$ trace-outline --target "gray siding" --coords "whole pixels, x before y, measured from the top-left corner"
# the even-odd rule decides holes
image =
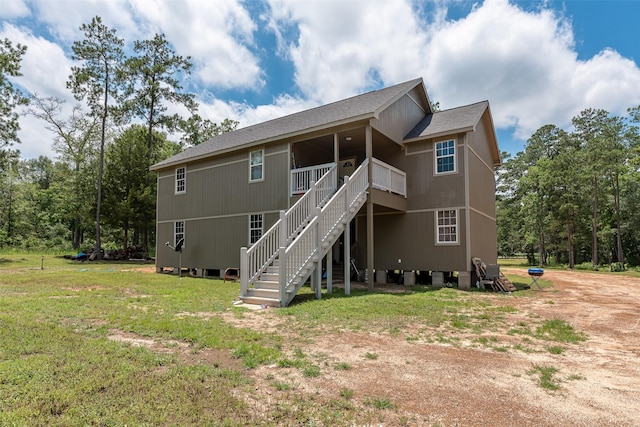
[[[407,173],[407,184],[408,210],[414,210],[465,206],[464,152],[460,143],[463,139],[461,135],[455,135],[457,145],[456,150],[457,173],[438,175],[434,175],[434,140],[429,140],[424,143],[410,144],[407,148],[407,154],[404,165],[401,169]],[[443,138],[435,141],[445,140],[449,138]]]
[[[420,106],[415,102],[420,102],[421,97],[417,93],[417,89],[414,90],[405,95],[389,107],[379,114],[379,118],[371,121],[372,127],[376,129],[390,138],[397,143],[401,143],[404,137],[422,120],[426,113],[424,106]]]
[[[157,267],[177,266],[178,256],[165,246],[166,241],[173,242],[174,221],[179,220],[185,221],[185,248],[183,252],[183,268],[221,268],[238,266],[240,246],[248,246],[248,216],[252,213],[263,213],[264,232],[277,220],[279,210],[289,208],[288,186],[290,169],[287,143],[265,147],[264,181],[249,183],[249,150],[187,165],[186,194],[174,194],[174,168],[160,171],[158,183],[158,216]]]
[[[469,223],[471,244],[470,248],[471,256],[480,257],[485,263],[495,263],[497,259],[497,241],[495,201],[495,175],[493,165],[493,160],[487,138],[487,112],[478,124],[475,132],[468,133],[469,155],[469,198],[470,214]]]
[[[405,214],[380,214],[374,216],[375,268],[391,270],[452,271],[468,271],[469,267],[466,259],[465,242],[466,229],[463,220],[465,212],[462,208],[458,212],[459,223],[459,245],[435,245],[435,232],[434,211],[409,213]],[[356,254],[357,264],[360,269],[366,267],[366,216],[358,216],[357,221],[358,244]]]

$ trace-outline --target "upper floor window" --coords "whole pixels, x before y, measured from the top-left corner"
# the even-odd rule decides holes
[[[457,210],[441,210],[436,212],[436,244],[449,244],[458,243],[458,219]]]
[[[175,169],[175,193],[177,194],[181,194],[186,192],[186,167],[180,167]]]
[[[435,154],[436,164],[436,174],[456,172],[456,159],[455,148],[456,141],[452,139],[450,140],[436,142],[435,146],[436,156]]]
[[[250,158],[249,171],[250,181],[260,181],[264,179],[264,150],[263,149],[250,152]]]
[[[263,216],[260,212],[259,214],[251,214],[249,220],[249,235],[250,239],[249,243],[252,244],[259,240],[262,235],[263,231]]]

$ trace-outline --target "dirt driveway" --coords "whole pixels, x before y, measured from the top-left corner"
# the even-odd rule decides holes
[[[367,398],[384,398],[393,404],[393,408],[377,412],[370,425],[479,426],[640,426],[640,279],[591,273],[546,270],[544,277],[554,285],[530,298],[516,295],[480,294],[488,302],[515,307],[518,311],[506,314],[504,330],[492,331],[487,337],[501,344],[501,348],[477,345],[477,334],[451,343],[408,339],[411,330],[396,334],[345,331],[314,335],[311,339],[288,338],[298,340],[294,345],[326,367],[326,374],[311,379],[286,369],[285,379],[296,384],[296,393],[305,393],[316,401],[330,402],[346,389],[354,391],[352,401],[363,411],[374,411],[366,403]],[[507,344],[522,338],[507,332],[524,320],[562,319],[588,335],[588,339],[578,344],[565,344],[562,354],[554,354],[546,348],[554,342],[533,340],[524,348]],[[282,398],[264,378],[279,379],[285,370],[273,365],[251,371],[258,385],[252,397],[256,405],[272,407]],[[240,319],[242,326],[261,327],[282,332],[278,325],[282,318],[267,310]],[[561,387],[555,391],[550,391],[537,385],[533,366],[551,367],[556,370],[553,377]],[[525,269],[503,268],[505,274],[528,277]],[[336,372],[330,367],[345,362],[352,369]],[[375,353],[376,358],[366,357]]]

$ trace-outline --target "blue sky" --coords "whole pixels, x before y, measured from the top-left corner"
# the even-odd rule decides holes
[[[586,108],[602,108],[624,117],[627,108],[640,105],[640,33],[636,22],[640,16],[640,1],[527,1],[489,0],[482,2],[449,0],[426,1],[396,0],[315,0],[216,0],[3,0],[0,10],[0,37],[29,46],[22,64],[23,76],[14,81],[26,91],[66,99],[69,111],[75,102],[65,86],[71,68],[70,45],[83,37],[77,27],[98,15],[130,45],[135,40],[151,38],[154,33],[164,33],[179,55],[192,56],[194,71],[183,84],[196,95],[200,105],[200,114],[216,122],[228,117],[239,121],[241,127],[422,76],[430,95],[445,109],[489,99],[501,149],[514,153],[522,149],[527,138],[540,126],[551,123],[570,130],[571,118]],[[34,117],[21,117],[21,144],[17,146],[25,157],[52,156],[52,135]]]

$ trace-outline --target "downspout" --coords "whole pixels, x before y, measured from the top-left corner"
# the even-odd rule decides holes
[[[470,190],[469,167],[469,149],[467,141],[467,134],[464,134],[462,138],[464,148],[463,152],[465,181],[465,240],[466,266],[466,271],[470,271],[471,253],[471,235],[470,212]]]

